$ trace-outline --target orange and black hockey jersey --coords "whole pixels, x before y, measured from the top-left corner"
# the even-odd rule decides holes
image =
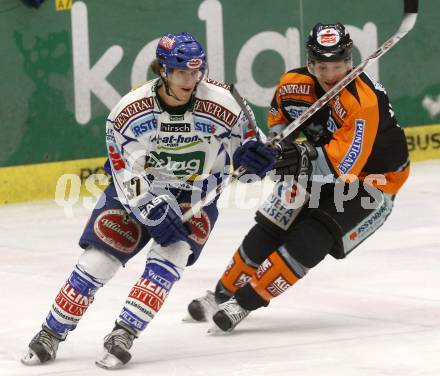
[[[356,175],[362,181],[369,175],[371,184],[386,193],[396,194],[407,178],[409,173],[408,151],[404,132],[398,125],[385,90],[381,84],[370,79],[367,74],[363,73],[352,82],[300,127],[307,140],[317,147],[319,156],[317,161],[320,173],[332,173],[336,176],[347,175]],[[294,120],[325,93],[314,76],[304,67],[287,72],[281,78],[272,101],[268,117],[268,128],[283,127]],[[371,178],[377,175],[383,175],[382,181],[378,182]]]

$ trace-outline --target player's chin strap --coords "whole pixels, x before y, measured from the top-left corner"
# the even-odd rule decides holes
[[[279,134],[273,137],[266,145],[274,147],[281,141],[297,129],[327,103],[331,99],[334,97],[369,66],[387,52],[414,27],[417,19],[418,5],[418,0],[404,0],[404,15],[398,30],[378,49],[343,78],[331,89],[327,92],[305,111],[294,121],[288,124],[284,130]],[[194,204],[192,208],[185,213],[182,218],[183,222],[188,221],[193,215],[198,214],[203,206],[214,199],[218,195],[232,182],[238,179],[246,170],[240,167],[218,185],[216,189],[209,192],[204,199]],[[231,92],[237,102],[249,120],[249,125],[253,124],[250,117],[243,99],[232,84]]]
[[[173,92],[169,86],[167,78],[167,73],[166,72],[161,75],[161,77],[162,81],[165,87],[165,93],[169,96],[175,99],[180,102],[184,102],[179,98],[178,98],[176,94]]]

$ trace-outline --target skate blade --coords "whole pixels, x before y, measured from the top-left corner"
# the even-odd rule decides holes
[[[227,335],[231,332],[226,332],[221,329],[216,325],[214,324],[207,330],[207,334],[211,336],[218,336]]]
[[[95,361],[95,365],[101,368],[108,369],[118,369],[123,367],[124,365],[121,361],[112,354],[111,354],[106,351],[104,351],[100,358]]]
[[[206,323],[210,320],[205,319],[203,320],[196,320],[189,314],[188,314],[182,318],[182,322],[187,323]]]
[[[42,364],[40,360],[34,351],[30,349],[28,349],[28,350],[23,356],[21,359],[21,363],[27,366],[31,366],[40,365]]]
[[[181,321],[185,323],[197,323],[201,322],[199,321],[194,320],[189,314],[185,316],[184,316]]]

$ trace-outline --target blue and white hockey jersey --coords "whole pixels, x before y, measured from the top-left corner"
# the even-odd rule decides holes
[[[199,82],[192,103],[184,114],[178,115],[168,113],[162,109],[156,95],[161,79],[154,79],[125,95],[114,108],[107,119],[106,134],[107,147],[113,181],[120,201],[130,210],[139,206],[147,193],[161,185],[186,190],[194,190],[194,181],[198,185],[213,175],[222,176],[230,171],[229,164],[236,149],[246,141],[255,138],[255,132],[248,127],[248,121],[225,84],[209,79]]]

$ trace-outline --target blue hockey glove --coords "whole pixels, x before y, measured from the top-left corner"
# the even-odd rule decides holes
[[[234,153],[233,158],[234,168],[243,167],[250,173],[253,173],[262,178],[266,175],[266,173],[272,169],[277,157],[277,152],[273,149],[261,143],[263,142],[251,140],[239,147]]]
[[[170,196],[164,194],[156,197],[143,207],[142,211],[142,215],[145,219],[144,223],[145,223],[152,238],[159,244],[163,246],[167,246],[178,241],[182,240],[186,241],[189,234],[188,230],[182,222],[180,214],[177,213],[170,204],[171,200]]]

